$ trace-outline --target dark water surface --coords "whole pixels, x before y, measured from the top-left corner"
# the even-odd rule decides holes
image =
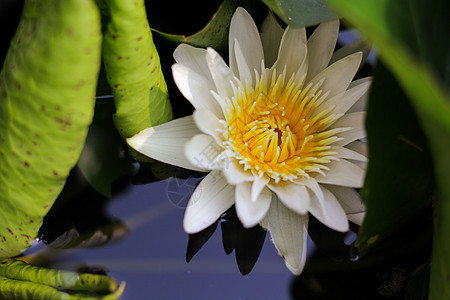
[[[108,212],[113,216],[123,221],[130,229],[129,234],[121,241],[96,248],[86,249],[64,250],[62,256],[56,259],[52,266],[54,268],[75,270],[81,265],[98,266],[109,270],[108,274],[118,281],[126,281],[126,288],[122,299],[289,299],[291,281],[293,277],[285,266],[282,258],[278,256],[275,248],[267,235],[259,258],[253,270],[246,276],[241,275],[236,263],[234,253],[226,255],[223,248],[220,225],[212,237],[200,250],[188,264],[185,259],[188,236],[183,230],[182,224],[184,208],[174,203],[177,199],[174,195],[173,179],[142,185],[131,186],[119,195],[112,198],[107,207]],[[185,189],[181,187],[179,192],[189,196],[189,188]]]

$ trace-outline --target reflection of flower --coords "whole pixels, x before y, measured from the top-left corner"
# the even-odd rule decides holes
[[[357,140],[365,137],[364,122],[365,113],[357,111],[355,103],[364,96],[370,86],[370,78],[351,82],[361,63],[362,52],[352,53],[349,46],[333,54],[338,32],[339,23],[335,20],[321,24],[307,42],[305,28],[283,30],[271,15],[265,20],[261,37],[252,19],[244,9],[238,8],[232,19],[229,38],[229,67],[213,49],[201,49],[181,44],[175,51],[174,56],[177,62],[173,67],[173,77],[179,89],[195,108],[193,115],[175,120],[143,131],[128,141],[133,148],[155,159],[194,170],[212,170],[197,187],[203,191],[195,203],[187,207],[184,219],[184,230],[189,233],[196,233],[210,225],[234,203],[240,222],[248,228],[259,224],[270,231],[274,243],[289,269],[296,274],[300,273],[305,263],[308,212],[330,228],[344,232],[348,230],[348,219],[360,224],[364,213],[364,207],[355,189],[362,186],[366,161],[365,144]]]

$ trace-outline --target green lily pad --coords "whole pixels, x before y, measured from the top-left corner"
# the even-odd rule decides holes
[[[205,48],[209,46],[219,50],[226,48],[228,44],[228,32],[231,18],[237,7],[237,0],[225,0],[220,6],[208,24],[198,32],[189,36],[176,34],[167,33],[154,29],[152,29],[159,37],[174,44],[187,43],[194,46]]]
[[[322,22],[338,18],[338,16],[330,9],[326,3],[326,0],[261,0],[270,8],[287,24],[296,28],[316,25]]]
[[[21,21],[6,58],[0,77],[0,258],[12,257],[21,253],[32,244],[42,223],[43,218],[59,194],[71,169],[76,163],[80,154],[94,110],[94,99],[100,60],[101,32],[98,8],[92,0],[41,0],[39,1],[26,1]]]

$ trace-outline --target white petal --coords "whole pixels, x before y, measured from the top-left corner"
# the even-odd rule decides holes
[[[208,81],[212,82],[212,77],[207,65],[206,58],[206,50],[202,48],[198,48],[187,44],[180,44],[175,50],[173,54],[174,58],[176,62],[189,68],[199,74],[207,78]]]
[[[331,129],[336,128],[342,128],[351,127],[355,128],[360,127],[364,127],[365,118],[366,116],[366,112],[354,112],[356,113],[352,113],[346,114],[342,117],[337,120],[332,126],[330,126]]]
[[[199,232],[206,228],[216,221],[234,202],[234,187],[228,184],[226,180],[223,176],[220,171],[212,171],[202,180],[189,200],[185,213],[183,223],[184,229],[187,233],[191,234]]]
[[[331,170],[325,171],[325,175],[319,175],[314,178],[318,181],[316,182],[323,183],[343,186],[350,187],[359,188],[363,186],[365,174],[364,170],[356,165],[344,159],[340,159],[339,161],[332,161],[327,165]]]
[[[316,180],[312,178],[308,179],[302,179],[300,182],[300,184],[305,185],[315,196],[316,197],[320,199],[320,201],[323,201],[323,197],[324,197],[321,189],[320,186]]]
[[[211,136],[203,134],[198,134],[186,143],[185,148],[185,156],[187,157],[191,164],[195,165],[197,168],[209,170],[216,169],[221,169],[222,167],[219,161],[220,157],[224,151],[224,150]]]
[[[337,134],[338,137],[342,138],[342,140],[337,141],[333,143],[333,145],[342,146],[344,146],[352,142],[366,137],[368,135],[367,134],[364,128],[354,128],[347,131]]]
[[[233,94],[233,90],[230,83],[232,80],[234,75],[230,68],[228,67],[220,55],[212,48],[207,48],[207,63],[217,90],[217,93],[223,97],[231,97]]]
[[[236,202],[235,206],[237,215],[242,224],[246,228],[250,228],[256,226],[263,219],[267,212],[270,206],[272,195],[271,191],[267,188],[263,189],[256,201],[251,201],[251,190],[252,186],[250,182],[244,182],[236,185]]]
[[[360,97],[360,99],[346,112],[349,113],[358,112],[367,111],[369,95],[370,93],[370,88],[369,91],[368,91]]]
[[[361,52],[363,53],[362,60],[362,62],[364,62],[369,54],[371,49],[371,47],[365,43],[363,39],[358,39],[344,46],[335,52],[334,53],[330,60],[330,65],[339,60],[345,57],[354,53]]]
[[[359,141],[355,141],[351,143],[346,145],[345,144],[345,148],[350,149],[350,150],[360,154],[367,158],[367,160],[365,161],[357,160],[349,158],[346,158],[350,160],[350,161],[364,170],[366,170],[368,165],[368,146],[367,142]]]
[[[336,186],[330,185],[326,185],[326,187],[329,191],[333,193],[341,205],[347,215],[348,219],[358,225],[361,225],[364,217],[366,209],[364,203],[363,203],[359,194],[355,189],[346,187]]]
[[[173,77],[176,84],[180,91],[187,100],[189,100],[195,109],[206,109],[211,111],[219,117],[223,116],[222,110],[210,91],[215,89],[213,83],[203,76],[189,68],[180,64],[174,64],[172,67]]]
[[[348,231],[349,227],[346,214],[342,207],[339,203],[334,195],[327,189],[321,186],[324,197],[323,203],[318,202],[321,201],[314,196],[312,197],[309,212],[321,222],[325,225],[332,229],[337,231],[344,232]]]
[[[207,134],[212,137],[213,137],[217,144],[222,144],[222,136],[223,124],[219,122],[219,120],[216,115],[211,112],[207,110],[195,110],[193,113],[193,117],[195,122],[197,126],[203,133]]]
[[[337,146],[331,146],[329,150],[337,153],[336,157],[341,158],[347,159],[360,161],[367,162],[368,160],[369,159],[365,156],[357,152],[352,150],[345,147]]]
[[[253,181],[254,180],[254,176],[248,171],[244,171],[244,168],[239,164],[233,161],[227,166],[227,167],[223,169],[223,172],[225,176],[230,184],[235,185],[245,182]]]
[[[268,214],[262,223],[267,224],[272,240],[280,255],[284,258],[287,268],[295,275],[299,275],[302,271],[306,261],[306,256],[307,244],[306,246],[307,237],[308,215],[299,215],[284,206],[280,201],[273,199]]]
[[[234,50],[236,62],[239,74],[239,79],[243,82],[244,82],[248,85],[252,85],[253,81],[253,77],[252,74],[254,74],[247,63],[246,59],[241,48],[238,40],[236,39],[234,44],[235,48]]]
[[[265,66],[269,68],[274,64],[277,58],[279,48],[284,31],[277,21],[272,13],[267,16],[262,25],[261,39],[263,47],[264,53],[264,58]]]
[[[328,67],[324,70],[315,76],[311,81],[314,85],[319,82],[325,78],[324,82],[320,89],[324,92],[330,91],[329,97],[332,97],[346,91],[349,85],[356,73],[361,62],[362,53],[355,53],[344,58],[340,60]]]
[[[251,190],[251,200],[254,202],[258,199],[261,193],[266,186],[270,179],[269,178],[265,176],[260,177],[255,175]]]
[[[351,129],[341,133],[337,134],[338,137],[342,137],[344,139],[334,142],[333,145],[338,146],[344,146],[358,139],[366,137],[367,135],[365,128],[365,122],[366,112],[356,112],[354,113],[350,113],[343,116],[330,126],[331,129],[336,128],[351,128]]]
[[[200,131],[194,122],[192,116],[186,116],[188,117],[179,118],[163,124],[145,129],[127,140],[128,143],[131,147],[147,156],[157,160],[191,170],[205,171],[206,170],[191,163],[184,154],[184,146],[192,137],[200,133]]]
[[[307,44],[308,48],[308,57],[309,63],[307,81],[311,79],[327,67],[334,51],[339,31],[339,20],[333,20],[321,23],[314,32],[308,40]]]
[[[356,112],[367,111],[367,105],[370,92],[370,86],[369,89],[357,100],[355,104],[354,103],[347,112],[348,113]],[[373,82],[372,81],[372,77],[366,77],[352,82],[349,87],[349,89],[353,89],[356,85],[363,84],[367,81]]]
[[[229,33],[229,54],[230,64],[229,64],[235,75],[239,75],[236,59],[235,48],[235,40],[237,40],[243,53],[243,56],[250,70],[256,69],[259,70],[261,62],[263,59],[263,51],[260,36],[257,28],[251,16],[242,7],[238,7],[232,18]]]
[[[350,84],[349,89],[327,100],[317,107],[315,111],[319,112],[327,109],[332,106],[334,106],[333,113],[338,114],[345,113],[367,93],[371,84],[372,79],[371,77],[360,79],[355,81]],[[362,109],[362,111],[366,109]]]
[[[306,186],[300,184],[279,182],[281,183],[275,184],[270,184],[269,187],[277,195],[279,200],[288,208],[299,214],[306,214],[308,210],[310,203],[310,197],[308,192]]]
[[[229,115],[229,112],[231,103],[230,98],[222,96],[217,93],[213,91],[210,92],[218,104],[220,106],[223,113],[223,115]],[[221,116],[220,119],[223,119]]]
[[[347,148],[357,152],[367,157],[368,157],[368,143],[366,142],[358,141],[354,141],[354,142],[348,144],[346,147]]]
[[[304,27],[296,29],[288,27],[285,31],[281,41],[280,50],[279,48],[278,58],[273,67],[277,69],[277,72],[282,72],[286,65],[286,73],[288,80],[293,73],[298,71],[305,60],[307,55],[306,36],[305,28]]]
[[[369,92],[367,92],[362,96],[360,98],[347,112],[348,113],[358,112],[367,111],[368,100],[369,96]]]

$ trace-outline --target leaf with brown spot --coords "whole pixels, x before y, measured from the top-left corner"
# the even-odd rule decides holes
[[[93,0],[27,0],[25,4],[18,31],[12,42],[0,75],[0,171],[0,234],[4,235],[0,240],[0,259],[18,255],[26,249],[36,237],[45,215],[59,194],[70,171],[78,159],[93,115],[94,107],[94,99],[101,55],[101,41],[100,14]],[[72,147],[75,151],[69,152],[64,150]],[[11,233],[14,238],[4,238]],[[90,53],[84,52],[87,48],[92,49]]]
[[[159,58],[148,23],[144,0],[135,1],[123,0],[97,0],[107,20],[103,46],[103,58],[108,81],[113,93],[116,106],[116,112],[114,120],[116,126],[123,139],[129,138],[146,128],[166,122],[172,119],[172,111],[168,97],[168,92],[161,68]],[[137,47],[141,51],[134,51]]]

